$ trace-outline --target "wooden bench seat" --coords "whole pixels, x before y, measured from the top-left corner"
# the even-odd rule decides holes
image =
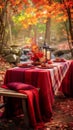
[[[0,86],[0,96],[8,97],[12,97],[21,98],[22,100],[21,99],[22,103],[22,107],[24,115],[25,121],[25,126],[28,127],[29,127],[29,120],[27,108],[26,102],[27,100],[27,95],[25,94],[23,94],[13,90],[2,88]],[[41,88],[37,88],[38,92],[40,89]],[[6,105],[3,106],[6,107]]]
[[[0,88],[0,96],[15,97],[22,98],[27,98],[27,95],[25,94],[19,93],[16,91],[8,89],[2,88]]]
[[[8,97],[12,97],[21,98],[22,100],[21,99],[22,103],[23,112],[25,116],[24,115],[25,121],[25,125],[29,127],[29,121],[27,108],[26,104],[27,96],[26,94],[19,93],[13,90],[2,88],[0,88],[0,96]],[[5,106],[6,108],[6,105]]]

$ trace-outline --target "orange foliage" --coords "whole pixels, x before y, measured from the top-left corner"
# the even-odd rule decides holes
[[[37,9],[32,7],[30,7],[26,9],[26,12],[27,14],[31,12],[36,12]]]
[[[73,8],[73,0],[65,0],[61,3],[55,2],[53,0],[51,4],[50,1],[51,0],[31,0],[32,4],[30,4],[29,0],[9,0],[8,3],[9,4],[11,9],[14,9],[12,10],[16,13],[20,13],[21,10],[24,10],[25,5],[26,6],[25,11],[27,15],[30,14],[30,17],[28,17],[25,19],[23,21],[23,18],[21,22],[26,29],[27,27],[28,29],[29,25],[36,24],[40,18],[40,23],[41,22],[45,23],[47,21],[46,19],[50,17],[56,18],[54,17],[58,18],[57,19],[56,21],[60,22],[61,21],[66,21],[67,19],[67,10],[65,9],[70,8],[73,13],[72,9],[73,11],[72,6]],[[0,0],[0,9],[4,7],[5,2],[2,1],[4,0]],[[72,19],[73,18],[73,14],[71,14]],[[57,16],[58,16],[58,15],[61,17],[55,17]],[[41,20],[41,18],[42,18],[44,19]],[[59,15],[59,14],[60,14],[62,15]],[[35,6],[32,6],[33,5]]]

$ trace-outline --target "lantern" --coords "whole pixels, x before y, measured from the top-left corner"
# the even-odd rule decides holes
[[[44,43],[43,46],[43,50],[46,62],[48,62],[46,61],[51,59],[51,54],[50,47],[46,44],[48,43]]]

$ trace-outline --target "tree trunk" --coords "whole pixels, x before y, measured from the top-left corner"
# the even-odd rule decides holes
[[[11,23],[11,17],[10,8],[8,6],[7,11],[7,23],[9,31],[10,43],[11,45],[13,43],[12,36]]]
[[[71,12],[69,8],[67,9],[68,15],[69,27],[70,34],[71,40],[72,46],[73,44],[73,28],[72,23]]]
[[[46,43],[50,44],[50,32],[51,22],[51,18],[48,18],[46,25],[46,29],[45,36],[44,43]]]
[[[67,24],[65,23],[66,30],[68,42],[70,50],[72,56],[73,58],[73,52],[71,44],[69,38],[69,32],[67,28]]]
[[[51,31],[50,33],[51,22],[51,18],[47,18],[46,27],[45,36],[44,43],[50,44],[50,37]],[[51,5],[52,4],[52,0],[48,0],[48,5]]]
[[[68,20],[69,28],[69,32],[67,32],[67,36],[69,45],[71,52],[73,58],[73,52],[72,48],[73,44],[73,24],[72,26],[73,21],[72,17],[71,17],[73,12],[71,12],[72,8],[68,7],[67,7],[65,2],[67,2],[65,0],[61,0],[61,3],[64,4],[65,9],[67,13]]]
[[[2,14],[0,14],[0,53],[4,44],[4,40],[5,32],[5,28],[3,18]]]
[[[6,21],[6,13],[7,1],[5,1],[5,5],[4,8],[0,9],[0,52],[1,52],[3,47],[5,43],[5,33]]]
[[[67,9],[68,15],[69,27],[70,37],[68,41],[69,41],[69,44],[71,52],[72,58],[73,56],[73,48],[72,50],[73,42],[73,29],[72,22],[70,9],[69,8]]]

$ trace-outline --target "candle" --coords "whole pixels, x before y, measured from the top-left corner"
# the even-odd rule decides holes
[[[47,51],[47,59],[50,60],[51,58],[51,52],[49,51]]]

